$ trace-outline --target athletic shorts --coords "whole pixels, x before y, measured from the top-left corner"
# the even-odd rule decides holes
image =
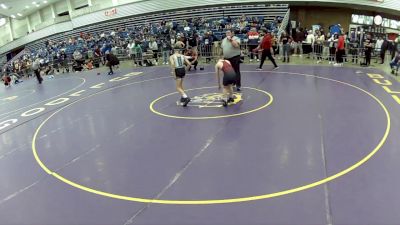
[[[231,73],[224,74],[223,81],[223,85],[225,86],[232,85],[236,83],[236,73],[233,72]]]
[[[177,80],[179,78],[184,78],[185,76],[186,71],[185,68],[176,68],[175,71],[176,76]]]

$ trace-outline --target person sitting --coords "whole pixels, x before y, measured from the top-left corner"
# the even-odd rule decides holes
[[[13,74],[12,73],[11,78],[15,85],[16,84],[23,82],[24,81],[20,80],[18,76],[16,75],[18,74]]]
[[[3,84],[4,82],[5,87],[10,87],[11,85],[11,78],[8,74],[4,74],[2,78]]]
[[[93,68],[93,60],[90,59],[86,64],[85,67],[87,70],[92,70]]]
[[[396,76],[400,66],[400,50],[390,64],[391,70],[392,70],[392,74],[395,74],[396,72]]]

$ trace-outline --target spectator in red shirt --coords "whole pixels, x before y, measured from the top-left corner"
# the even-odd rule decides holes
[[[345,54],[345,39],[343,34],[341,34],[338,39],[338,42],[336,50],[336,59],[337,63],[333,65],[335,66],[343,66],[343,58]]]
[[[274,70],[279,68],[276,63],[273,57],[272,56],[273,51],[272,46],[272,37],[269,31],[267,34],[263,39],[259,46],[255,49],[255,51],[262,50],[262,54],[259,68],[256,69],[258,70],[262,70],[262,67],[266,58],[268,57],[274,65]]]

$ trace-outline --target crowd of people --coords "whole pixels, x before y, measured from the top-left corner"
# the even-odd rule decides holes
[[[392,61],[400,51],[400,37],[393,41],[389,41],[384,35],[374,37],[370,34],[366,33],[364,37],[360,38],[354,38],[354,36],[342,30],[338,32],[326,32],[322,29],[313,31],[311,30],[297,29],[292,38],[293,42],[292,47],[294,51],[294,54],[302,55],[303,54],[308,56],[312,55],[317,59],[317,63],[323,62],[323,59],[327,59],[329,63],[338,66],[343,66],[343,61],[350,61],[355,64],[359,63],[364,66],[371,66],[371,59],[373,55],[380,61],[380,64],[384,64],[387,53],[389,52]]]
[[[159,65],[159,63],[168,64],[168,58],[171,53],[175,44],[180,41],[186,44],[186,50],[185,55],[190,56],[190,60],[194,60],[194,69],[197,69],[197,63],[198,49],[209,50],[209,58],[211,58],[212,54],[219,51],[217,43],[222,40],[224,31],[228,29],[233,30],[238,34],[245,36],[250,29],[271,29],[276,30],[280,20],[278,17],[275,23],[265,23],[263,17],[250,17],[243,15],[234,19],[229,16],[227,18],[210,20],[203,18],[195,18],[178,21],[162,21],[158,23],[149,23],[139,26],[128,26],[124,28],[115,29],[110,32],[94,33],[95,34],[81,32],[78,37],[69,37],[68,39],[61,41],[46,40],[39,49],[31,49],[31,53],[22,56],[9,62],[5,68],[5,72],[10,73],[15,73],[21,76],[26,75],[32,71],[32,62],[39,58],[41,67],[47,73],[55,71],[61,72],[80,71],[107,64],[107,52],[110,55],[126,56],[134,61],[134,65],[143,66]]]
[[[291,32],[290,28],[278,34],[278,28],[283,18],[277,17],[273,23],[265,23],[263,17],[248,17],[243,15],[236,18],[227,17],[222,19],[208,20],[204,18],[196,18],[178,21],[162,21],[158,23],[148,23],[141,26],[135,26],[115,29],[110,32],[94,33],[95,34],[81,32],[78,37],[71,37],[62,41],[46,40],[40,49],[31,49],[30,54],[25,54],[7,64],[4,70],[5,74],[16,74],[16,77],[29,76],[34,72],[33,65],[35,61],[39,62],[40,73],[45,75],[49,74],[88,70],[105,65],[110,68],[109,75],[113,75],[113,67],[118,65],[121,58],[131,59],[135,66],[149,66],[162,64],[166,65],[170,63],[169,59],[177,42],[182,43],[183,54],[196,71],[200,56],[208,63],[221,55],[230,60],[233,67],[239,74],[238,62],[243,62],[243,57],[248,56],[250,62],[256,60],[261,63],[257,69],[262,69],[264,61],[268,58],[277,69],[276,59],[282,58],[282,62],[289,63],[291,56],[301,55],[316,58],[318,64],[326,60],[335,66],[342,66],[345,61],[356,63],[363,59],[363,65],[369,66],[371,62],[371,57],[374,53],[384,63],[386,52],[390,51],[393,69],[398,68],[396,63],[397,55],[400,50],[400,38],[391,43],[383,37],[373,40],[371,35],[366,35],[362,42],[352,39],[348,33],[327,31],[323,29],[311,30],[299,28]],[[232,53],[225,43],[228,35],[239,45],[239,50]],[[240,90],[240,75],[236,85]]]

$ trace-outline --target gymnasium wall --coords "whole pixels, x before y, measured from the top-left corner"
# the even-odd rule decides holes
[[[56,14],[65,13],[63,12],[68,12],[68,6],[66,1],[58,1],[60,2],[56,2],[54,5],[54,7]]]
[[[50,20],[54,19],[53,18],[53,16],[51,6],[48,6],[40,10],[40,14],[41,16],[42,22]]]
[[[13,30],[13,35],[14,39],[21,38],[19,37],[25,36],[28,29],[28,25],[27,24],[26,19],[20,20],[15,19],[11,19],[12,22],[11,22]]]
[[[10,24],[8,21],[4,26],[0,27],[0,46],[4,45],[8,43],[12,40],[11,33],[9,32],[10,28]],[[6,19],[9,21],[9,18]]]
[[[341,24],[346,33],[348,31],[351,20],[351,15],[356,14],[374,16],[378,14],[385,18],[400,20],[400,15],[398,16],[388,14],[384,13],[376,13],[372,11],[352,9],[347,8],[329,7],[321,7],[311,6],[307,7],[299,6],[291,6],[291,20],[297,21],[301,23],[301,27],[311,28],[312,25],[322,25],[326,30],[330,25],[337,24]]]
[[[72,18],[66,18],[72,24],[74,28],[100,22],[111,19],[119,19],[125,16],[164,10],[171,10],[188,7],[196,7],[210,5],[237,4],[260,3],[264,4],[275,3],[290,4],[293,18],[302,22],[304,26],[310,26],[313,24],[323,23],[327,25],[341,23],[346,30],[348,26],[352,14],[359,8],[367,9],[373,11],[379,11],[382,16],[386,12],[393,14],[399,14],[400,10],[400,0],[385,0],[382,4],[372,0],[310,0],[306,1],[294,0],[242,0],[238,2],[237,0],[221,0],[217,1],[213,0],[91,0],[91,7],[75,10],[75,8],[89,4],[89,0],[61,0],[52,5],[35,12],[28,16],[28,19],[16,21],[10,26],[8,23],[0,28],[0,54],[4,53],[29,42],[42,38],[42,32],[38,36],[35,32],[25,37],[27,31],[42,29],[49,26],[55,26],[49,29],[56,32],[58,26],[52,18],[65,20],[65,18],[58,18],[57,14],[68,12]],[[113,7],[121,8],[116,15],[105,19],[104,11]],[[361,14],[368,15],[375,13],[364,10]],[[26,41],[17,40],[18,43],[9,42],[18,38],[22,38]],[[331,6],[344,7],[349,8],[334,8]],[[325,7],[316,7],[316,5],[323,6]],[[162,9],[159,4],[163,4]],[[24,21],[27,25],[23,25]]]

